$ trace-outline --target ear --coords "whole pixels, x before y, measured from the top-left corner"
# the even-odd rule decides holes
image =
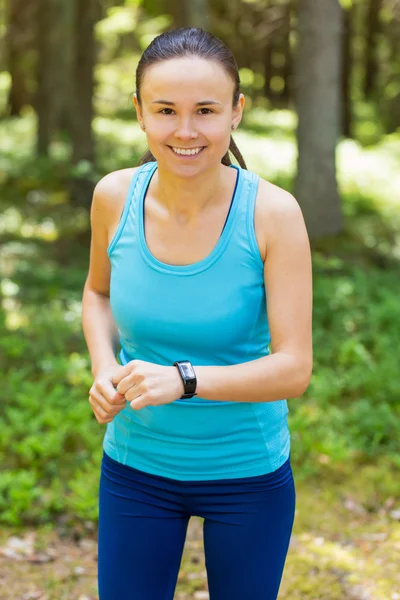
[[[133,92],[132,96],[132,100],[136,111],[139,119],[142,117],[141,113],[141,109],[137,98],[137,94]]]
[[[237,105],[234,107],[233,112],[233,120],[236,127],[238,126],[242,118],[242,116],[245,104],[245,98],[242,92],[240,94]]]

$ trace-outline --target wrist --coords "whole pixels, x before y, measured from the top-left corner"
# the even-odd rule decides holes
[[[176,367],[182,381],[184,391],[180,398],[188,399],[196,395],[197,381],[196,374],[194,370],[193,366],[190,361],[186,359],[187,360],[179,360],[174,363],[174,367]]]
[[[185,391],[184,388],[184,384],[180,374],[178,370],[174,365],[170,368],[172,369],[174,381],[175,381],[176,391],[175,395],[177,399],[181,398]]]
[[[203,365],[199,366],[194,367],[196,374],[197,382],[196,391],[198,396],[205,399],[212,399],[212,391],[221,380],[222,373],[216,370],[222,367],[210,366],[206,366]]]
[[[96,378],[99,373],[106,370],[111,370],[115,368],[120,366],[118,362],[114,360],[109,360],[111,361],[99,363],[94,365],[92,365],[91,372],[93,377]]]

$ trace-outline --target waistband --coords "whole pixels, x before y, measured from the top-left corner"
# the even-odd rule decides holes
[[[102,471],[109,476],[123,477],[125,483],[129,485],[129,481],[147,483],[152,483],[157,486],[161,485],[164,489],[177,490],[187,490],[195,487],[202,490],[221,489],[233,492],[236,488],[243,490],[243,486],[254,486],[261,485],[264,490],[276,489],[284,485],[293,477],[291,465],[291,456],[275,471],[260,475],[250,477],[212,480],[178,480],[146,472],[121,463],[113,459],[103,449],[102,466]]]

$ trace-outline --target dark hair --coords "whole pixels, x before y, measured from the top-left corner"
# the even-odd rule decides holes
[[[163,33],[155,38],[146,49],[141,57],[136,70],[136,92],[138,103],[141,104],[140,89],[146,70],[152,65],[165,60],[187,57],[197,57],[215,61],[222,66],[235,83],[233,106],[237,105],[240,94],[240,79],[236,61],[231,51],[222,41],[203,29],[191,27],[189,28],[178,28]],[[242,168],[247,169],[245,162],[231,135],[229,149],[222,159],[222,164],[229,166],[231,163],[229,151],[233,154]],[[156,160],[149,150],[140,158],[139,165]]]

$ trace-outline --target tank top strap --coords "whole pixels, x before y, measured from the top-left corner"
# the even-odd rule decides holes
[[[152,174],[157,167],[157,163],[153,161],[137,167],[132,177],[126,197],[122,214],[116,231],[111,241],[107,250],[108,255],[110,258],[112,252],[121,236],[128,218],[134,223],[137,218],[137,211],[138,203],[143,186],[148,182]]]
[[[260,177],[255,173],[239,167],[241,170],[242,183],[240,201],[238,204],[238,213],[236,216],[235,236],[240,247],[248,247],[255,259],[258,266],[263,268],[264,265],[260,253],[255,233],[255,209]]]

